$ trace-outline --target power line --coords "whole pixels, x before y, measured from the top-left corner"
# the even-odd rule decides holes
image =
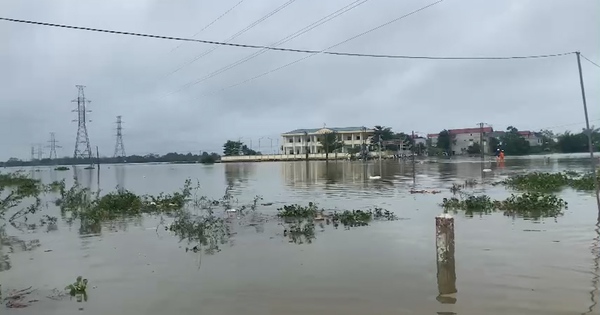
[[[245,80],[221,89],[218,91],[223,91],[244,84],[272,73],[290,66],[314,56],[323,53],[327,53],[327,49],[328,50],[370,33],[374,31],[410,16],[431,7],[444,1],[445,0],[441,0],[434,2],[420,8],[398,17],[380,25],[370,29],[357,35],[351,37],[345,40],[321,50],[315,52],[296,60],[276,68],[270,70],[254,77]]]
[[[259,19],[250,24],[227,39],[221,44],[230,44],[230,41],[234,39],[248,31],[258,25],[296,1],[297,0],[290,0],[275,9]],[[213,47],[196,56],[190,60],[186,62],[164,77],[168,77],[173,74],[203,57],[209,54],[223,45],[217,45]]]
[[[149,34],[93,28],[51,23],[41,22],[0,17],[0,20],[11,22],[71,29],[131,36],[135,36],[159,39],[191,42],[195,42],[213,45],[227,46],[256,49],[266,49],[274,51],[299,53],[310,54],[318,54],[316,53],[331,55],[357,57],[382,58],[397,59],[416,59],[439,60],[499,60],[549,58],[573,54],[576,52],[570,52],[547,54],[512,56],[460,56],[456,57],[446,56],[420,56],[402,55],[380,54],[370,54],[343,52],[315,50],[308,50],[288,48],[282,48],[259,45],[254,45],[222,42],[179,37],[155,35]],[[439,3],[444,0],[441,0],[428,6]],[[335,46],[343,44],[341,43]],[[424,8],[418,9],[423,10]]]
[[[599,65],[586,57],[584,55],[580,54],[581,58],[582,57],[589,62],[599,68],[600,68],[600,65]]]
[[[275,47],[283,44],[308,32],[315,28],[324,24],[359,6],[370,0],[357,0],[322,18],[276,42],[269,45],[271,47]],[[179,92],[192,86],[200,83],[218,75],[244,63],[268,51],[268,49],[264,48],[235,62],[234,62],[211,73],[200,79],[187,83],[177,90],[166,95],[169,95]]]
[[[234,9],[245,1],[246,0],[241,0],[238,2],[233,6],[227,10],[218,17],[209,23],[200,30],[191,36],[193,37],[191,38],[195,37],[202,32],[207,29],[219,20],[229,13]],[[176,50],[184,44],[185,43],[180,43],[180,44],[171,50],[170,53],[174,52]]]

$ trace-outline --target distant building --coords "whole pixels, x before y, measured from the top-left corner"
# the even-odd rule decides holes
[[[282,134],[282,144],[281,148],[283,154],[300,154],[310,153],[325,153],[321,145],[320,140],[324,134],[334,132],[338,133],[338,140],[343,141],[343,146],[339,153],[348,153],[349,148],[361,148],[363,143],[368,145],[370,141],[370,137],[374,135],[374,130],[366,127],[354,127],[332,128],[324,127],[316,129],[298,129]]]
[[[493,133],[493,127],[485,127],[483,128],[474,128],[452,129],[448,130],[451,140],[451,151],[452,155],[463,154],[467,154],[467,149],[475,143],[479,144],[485,154],[489,154],[489,148],[487,144],[488,142],[489,134]],[[433,145],[437,145],[437,140],[439,133],[437,134],[428,134],[428,138],[431,139]],[[482,138],[484,143],[480,143]]]
[[[485,154],[490,154],[488,143],[489,138],[497,138],[499,139],[507,132],[503,131],[494,131],[492,127],[484,127],[483,129],[479,128],[448,129],[451,139],[451,151],[453,155],[460,154],[466,154],[468,147],[475,143],[479,143],[483,137],[483,144],[482,146]],[[541,134],[539,133],[528,131],[519,131],[518,133],[529,142],[530,146],[540,146],[543,142]],[[431,139],[433,145],[437,145],[437,139],[440,134],[428,134],[428,138]]]
[[[543,143],[543,139],[542,134],[538,132],[526,131],[518,131],[519,135],[520,135],[526,140],[527,140],[531,147],[532,146],[541,146]],[[489,135],[498,138],[502,137],[506,132],[507,131],[496,131]]]

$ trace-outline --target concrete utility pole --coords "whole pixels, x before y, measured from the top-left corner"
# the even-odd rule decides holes
[[[304,133],[304,144],[305,156],[305,160],[307,161],[309,160],[308,145],[308,133],[306,130]]]
[[[482,122],[479,123],[480,131],[480,151],[481,159],[483,162],[484,158],[484,155],[485,147],[483,139],[484,139],[484,123]]]
[[[415,160],[415,135],[413,130],[411,134],[412,146],[411,144],[412,160],[413,168],[414,170]]]
[[[576,52],[580,83],[582,98],[584,112],[586,124],[586,129],[588,137],[588,142],[591,164],[592,172],[594,181],[596,198],[598,210],[598,219],[600,222],[600,196],[599,187],[596,175],[596,162],[594,156],[594,150],[592,140],[592,131],[590,128],[587,106],[583,77],[581,64],[580,57],[580,52]]]

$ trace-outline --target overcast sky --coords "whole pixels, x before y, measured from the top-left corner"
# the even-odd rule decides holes
[[[62,147],[58,155],[72,155],[77,127],[72,100],[77,97],[76,84],[86,85],[85,94],[92,102],[88,130],[92,146],[99,146],[101,155],[113,155],[115,139],[115,116],[123,115],[126,154],[211,151],[221,151],[225,140],[241,138],[256,149],[262,136],[260,151],[269,152],[271,141],[284,132],[300,128],[386,125],[397,131],[431,133],[447,128],[475,127],[478,122],[485,122],[500,130],[511,124],[524,131],[551,127],[558,131],[582,129],[584,121],[575,55],[545,59],[502,61],[449,61],[378,59],[316,55],[256,79],[250,79],[307,56],[302,54],[269,51],[198,84],[189,84],[256,52],[247,48],[220,47],[210,52],[212,45],[97,33],[0,21],[0,160],[12,157],[28,159],[31,145],[49,141],[49,132],[54,132]],[[440,56],[499,56],[545,54],[578,51],[600,64],[600,0],[515,0],[511,1],[445,0],[439,4],[336,47],[332,50],[365,53]],[[290,0],[246,0],[203,31],[209,24],[241,0],[188,0],[174,1],[152,0],[53,1],[3,0],[0,4],[0,16],[4,17],[153,34],[186,37],[224,41]],[[286,47],[322,50],[434,1],[416,0],[371,0],[282,45]],[[271,45],[345,6],[355,0],[296,0],[231,41],[239,43]],[[582,59],[591,124],[600,125],[600,69]]]

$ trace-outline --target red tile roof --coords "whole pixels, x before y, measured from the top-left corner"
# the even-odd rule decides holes
[[[450,129],[447,131],[451,134],[449,135],[454,135],[472,133],[480,133],[482,129],[483,128],[464,128],[462,129]],[[493,128],[491,127],[484,127],[483,130],[484,133],[488,133],[493,132]],[[433,138],[438,137],[439,133],[437,134],[430,134],[426,135],[430,138]]]

